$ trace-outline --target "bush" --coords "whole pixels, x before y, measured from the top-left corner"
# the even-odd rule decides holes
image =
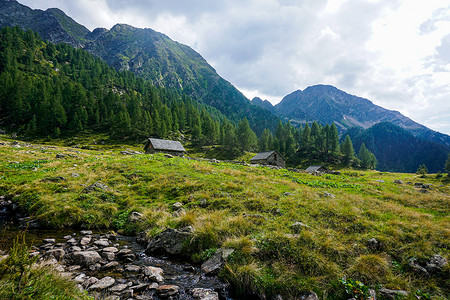
[[[38,256],[30,257],[30,248],[26,245],[24,233],[20,233],[17,237],[13,244],[12,248],[10,249],[8,257],[0,261],[0,299],[34,299],[38,300],[51,299],[91,299],[86,293],[82,292],[76,287],[75,283],[66,279],[55,273],[50,268],[37,264]]]

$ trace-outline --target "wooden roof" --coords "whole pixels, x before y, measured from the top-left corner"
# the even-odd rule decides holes
[[[255,160],[264,160],[270,157],[273,153],[277,153],[278,155],[284,159],[284,157],[277,152],[279,151],[266,151],[268,152],[263,152],[259,153],[252,158],[251,157],[250,161]]]

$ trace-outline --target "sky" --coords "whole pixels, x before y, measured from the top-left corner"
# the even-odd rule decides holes
[[[276,104],[287,94],[317,84],[327,84],[332,85],[350,94],[366,98],[387,109],[396,110],[431,129],[450,134],[450,1],[444,0],[204,0],[18,0],[23,4],[33,8],[45,9],[53,7],[59,8],[76,21],[91,30],[99,27],[110,28],[119,22],[142,28],[150,28],[168,35],[171,39],[190,46],[202,55],[216,70],[223,77],[234,85],[250,99],[256,96]]]

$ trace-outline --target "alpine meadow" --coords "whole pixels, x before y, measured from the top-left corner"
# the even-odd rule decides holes
[[[330,85],[318,84],[288,94],[276,105],[257,97],[251,100],[223,77],[195,50],[149,28],[142,29],[121,23],[110,28],[88,29],[57,8],[33,9],[13,0],[0,0],[0,299],[190,299],[194,300],[235,299],[344,299],[450,299],[450,217],[450,136],[433,130],[395,111],[386,109],[364,98],[354,96]]]

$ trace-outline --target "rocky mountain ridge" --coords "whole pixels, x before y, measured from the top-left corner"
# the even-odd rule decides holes
[[[248,119],[254,130],[259,134],[265,128],[274,129],[278,119],[275,115],[266,110],[254,105],[238,90],[230,83],[218,75],[214,68],[198,53],[190,47],[174,41],[165,35],[148,28],[143,29],[124,24],[117,24],[110,29],[100,28],[91,31],[76,22],[59,9],[34,10],[15,1],[0,0],[0,27],[11,26],[18,26],[24,29],[30,29],[38,33],[44,38],[53,43],[67,43],[78,48],[83,48],[100,58],[119,71],[129,70],[156,85],[178,90],[201,102],[215,107],[231,119],[237,121],[244,117]]]
[[[284,97],[281,102],[271,108],[267,106],[271,102],[251,101],[255,104],[263,107],[274,112],[281,117],[288,119],[293,123],[302,124],[318,121],[323,124],[330,124],[334,122],[342,132],[354,127],[359,127],[366,129],[382,122],[389,122],[405,129],[417,137],[448,146],[450,146],[450,136],[434,131],[414,121],[397,111],[389,110],[374,104],[370,100],[349,94],[330,85],[315,85],[309,87],[302,91],[298,90]]]

